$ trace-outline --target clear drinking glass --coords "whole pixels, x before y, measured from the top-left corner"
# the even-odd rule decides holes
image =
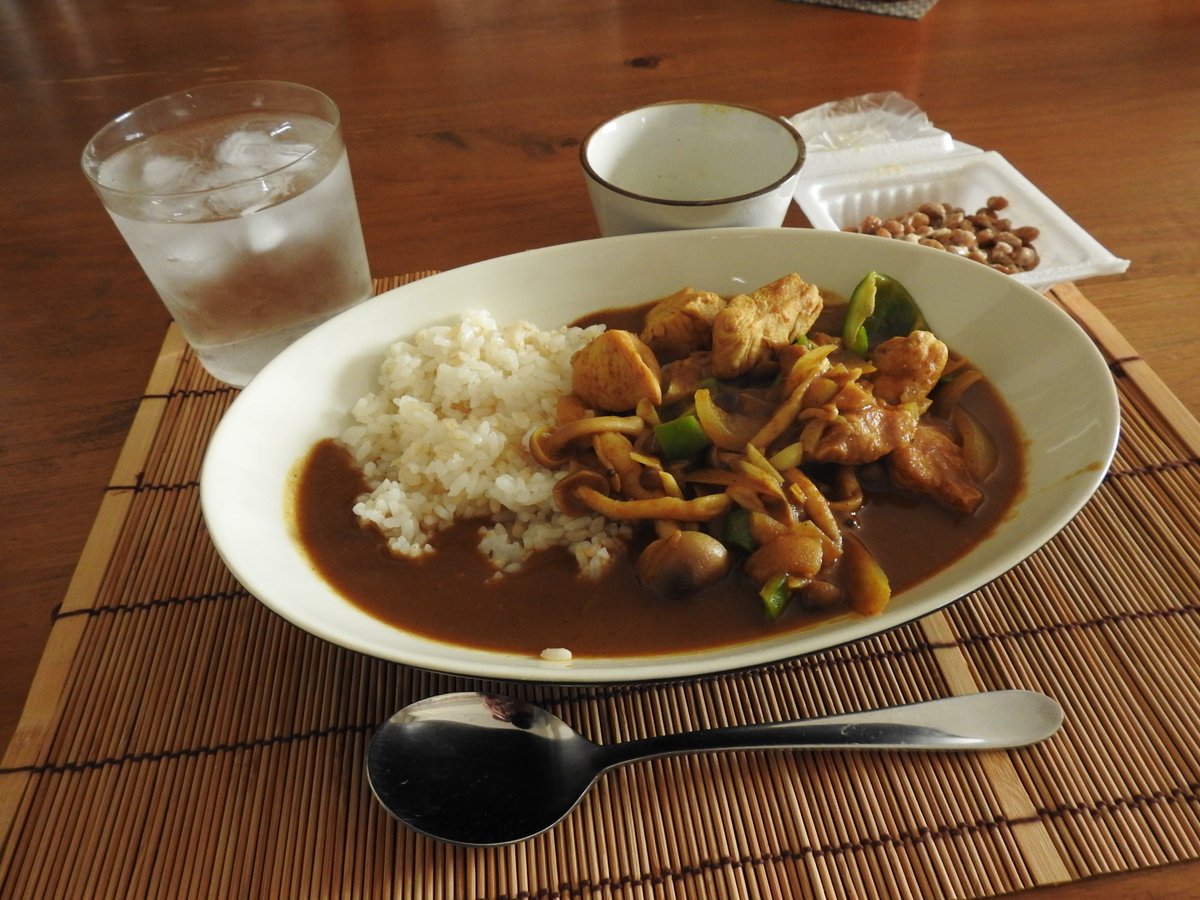
[[[206,369],[223,382],[243,387],[277,353],[320,322],[370,296],[373,289],[337,106],[327,96],[311,88],[285,82],[249,81],[202,86],[156,99],[123,114],[104,126],[86,146],[81,162],[84,171],[139,263]]]

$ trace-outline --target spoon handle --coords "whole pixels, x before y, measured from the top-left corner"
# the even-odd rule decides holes
[[[1021,747],[1040,741],[1055,733],[1063,722],[1063,711],[1056,701],[1040,693],[1017,690],[1003,690],[947,698],[906,705],[807,720],[776,722],[669,734],[601,747],[601,762],[604,769],[641,759],[692,752],[780,748],[813,749],[969,750]]]

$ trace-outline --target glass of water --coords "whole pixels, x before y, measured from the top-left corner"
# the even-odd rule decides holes
[[[285,346],[329,317],[371,296],[372,285],[337,105],[317,90],[292,83],[255,81],[207,85],[156,99],[125,113],[103,127],[84,148],[82,168],[143,269],[205,368],[225,383],[242,387]]]

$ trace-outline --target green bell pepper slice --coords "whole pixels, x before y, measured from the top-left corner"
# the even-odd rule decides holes
[[[654,436],[666,459],[674,461],[694,458],[710,446],[711,441],[703,429],[698,418],[690,413],[657,425],[653,429]]]
[[[735,547],[748,553],[753,552],[756,548],[756,544],[750,530],[750,513],[745,507],[735,506],[726,517],[723,529],[723,542],[728,546]]]
[[[791,592],[788,586],[786,574],[781,574],[771,578],[762,588],[759,593],[767,616],[772,619],[777,618],[787,606],[791,598]]]
[[[888,275],[872,271],[861,280],[852,293],[843,327],[842,341],[846,348],[864,357],[871,348],[892,337],[905,336],[915,330],[928,328],[926,322],[918,306],[907,289],[898,281]]]

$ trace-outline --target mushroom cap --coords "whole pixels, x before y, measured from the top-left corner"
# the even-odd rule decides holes
[[[732,561],[728,549],[718,540],[705,532],[694,530],[680,530],[652,542],[639,555],[636,565],[636,572],[641,583],[658,593],[671,598],[679,598],[691,595],[721,580],[729,572]]]

